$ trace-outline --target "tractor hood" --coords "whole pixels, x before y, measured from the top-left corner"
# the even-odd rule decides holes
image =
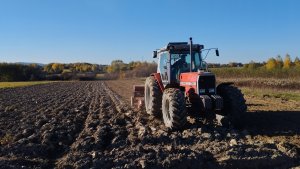
[[[191,72],[181,73],[180,76],[180,83],[184,81],[187,82],[196,82],[199,76],[216,76],[212,73],[210,72],[206,72],[200,71],[202,72]]]
[[[192,88],[194,89],[196,93],[200,95],[205,94],[209,95],[211,94],[215,94],[215,85],[216,83],[214,74],[210,72],[189,72],[185,73],[181,73],[180,76],[180,86],[186,87],[185,88],[186,93],[188,91]]]

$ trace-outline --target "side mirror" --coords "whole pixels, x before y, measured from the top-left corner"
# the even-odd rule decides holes
[[[219,50],[217,48],[216,50],[215,53],[216,51],[216,56],[219,56]]]
[[[153,58],[157,58],[157,51],[153,51]]]

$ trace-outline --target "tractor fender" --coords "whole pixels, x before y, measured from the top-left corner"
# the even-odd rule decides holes
[[[161,91],[163,94],[164,88],[161,78],[160,73],[153,73],[149,76],[153,76],[158,84]]]
[[[217,93],[220,93],[218,92],[219,90],[218,89],[220,88],[218,87],[227,86],[234,85],[234,82],[224,82],[222,83],[221,83],[217,86],[216,91],[217,89]]]

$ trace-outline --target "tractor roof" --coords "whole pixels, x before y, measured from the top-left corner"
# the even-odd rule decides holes
[[[168,45],[158,50],[158,52],[161,52],[173,50],[185,51],[189,51],[190,49],[190,44],[189,44],[186,42],[171,42],[169,43],[168,44]],[[204,45],[197,44],[193,44],[193,50],[197,50],[198,51],[204,48]]]

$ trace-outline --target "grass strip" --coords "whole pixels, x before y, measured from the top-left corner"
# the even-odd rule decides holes
[[[0,82],[0,88],[11,88],[20,87],[29,86],[41,84],[45,84],[55,82],[53,81],[30,81],[26,82]]]
[[[289,101],[288,100],[300,101],[300,91],[298,90],[281,90],[273,89],[261,88],[245,87],[241,87],[242,92],[246,95],[251,96],[252,94],[252,96],[264,98],[264,97],[279,98]]]

